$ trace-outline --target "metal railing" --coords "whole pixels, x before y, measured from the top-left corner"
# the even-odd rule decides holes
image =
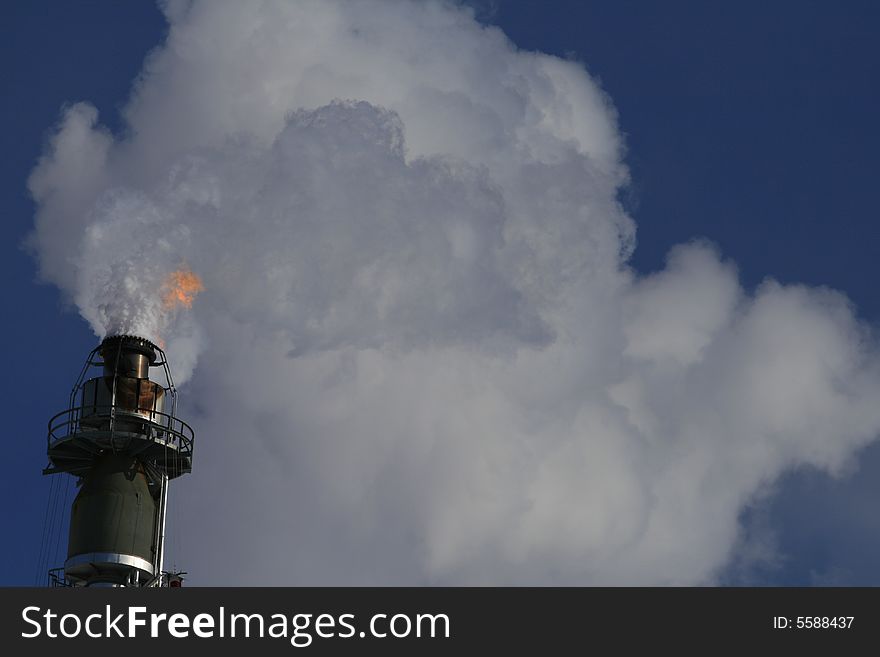
[[[174,449],[183,454],[191,454],[194,438],[194,431],[188,424],[173,415],[165,413],[149,408],[133,408],[116,405],[97,406],[93,404],[83,406],[72,407],[53,416],[48,423],[47,445],[50,449],[54,443],[69,438],[95,436],[97,432],[108,433],[112,442],[114,434],[130,436],[134,434],[143,435],[146,439],[161,445]]]
[[[73,585],[66,580],[64,569],[62,566],[48,570],[48,588],[63,588],[70,587]]]

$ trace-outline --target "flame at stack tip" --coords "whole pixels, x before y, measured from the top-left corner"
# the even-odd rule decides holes
[[[205,289],[199,276],[187,268],[182,268],[170,273],[166,278],[163,284],[163,306],[165,310],[172,310],[178,307],[191,308],[196,295]]]
[[[105,291],[101,306],[104,310],[103,331],[95,330],[104,341],[119,338],[145,342],[162,350],[166,348],[165,336],[174,331],[175,319],[180,309],[190,310],[198,293],[205,289],[200,277],[184,265],[177,269],[150,281],[151,275],[134,275],[130,277],[134,284],[117,286]]]

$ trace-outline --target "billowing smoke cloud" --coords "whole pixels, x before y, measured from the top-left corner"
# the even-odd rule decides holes
[[[647,584],[711,582],[735,551],[742,508],[789,467],[812,466],[837,474],[880,429],[880,363],[876,343],[842,294],[767,281],[751,294],[741,289],[734,266],[703,242],[677,246],[663,271],[640,278],[625,265],[634,245],[634,224],[615,200],[627,177],[613,106],[579,64],[516,49],[499,30],[478,25],[468,10],[449,3],[320,2],[170,2],[168,39],[150,55],[124,113],[129,131],[110,135],[86,102],[68,107],[29,183],[38,207],[33,238],[43,276],[69,294],[99,336],[117,330],[162,332],[178,377],[188,378],[184,411],[198,428],[195,473],[175,485],[181,521],[172,533],[183,541],[176,558],[202,583],[392,584],[405,583]],[[162,277],[184,265],[200,275],[206,287],[191,309],[166,318],[155,304]]]

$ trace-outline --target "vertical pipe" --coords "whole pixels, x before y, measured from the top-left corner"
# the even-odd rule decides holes
[[[161,583],[161,575],[164,568],[165,528],[166,520],[168,484],[169,479],[167,474],[163,472],[160,494],[159,515],[157,543],[156,564],[154,576],[160,578]]]

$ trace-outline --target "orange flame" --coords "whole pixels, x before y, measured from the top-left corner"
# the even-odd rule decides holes
[[[163,285],[163,305],[166,311],[181,306],[187,309],[191,307],[195,297],[199,293],[205,289],[199,276],[187,269],[180,269],[169,274],[166,278]]]

